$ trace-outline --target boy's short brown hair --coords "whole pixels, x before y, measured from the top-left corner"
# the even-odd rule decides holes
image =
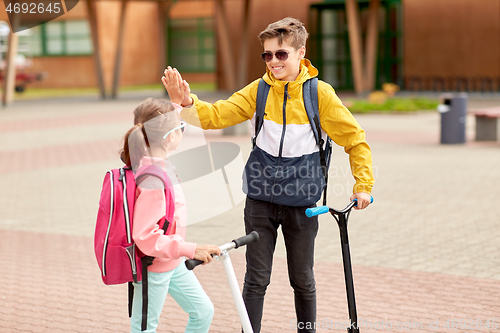
[[[305,45],[309,35],[306,29],[302,23],[298,19],[287,17],[279,21],[269,24],[267,28],[260,33],[258,37],[263,46],[264,41],[277,37],[279,45],[281,46],[284,40],[297,49]]]

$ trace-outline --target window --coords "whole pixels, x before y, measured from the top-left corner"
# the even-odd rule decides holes
[[[79,20],[75,21],[61,21],[49,22],[36,27],[31,28],[29,36],[25,36],[26,41],[30,49],[27,53],[33,56],[46,56],[69,55],[88,55],[92,54],[92,44],[88,22],[84,20]]]
[[[214,72],[216,68],[216,53],[215,42],[214,23],[212,18],[194,18],[192,19],[170,19],[168,30],[168,63],[182,72]]]
[[[338,90],[354,90],[354,85],[347,22],[347,16],[345,10],[345,0],[329,0],[331,1],[310,5],[311,16],[316,15],[312,25],[308,51],[311,55],[312,63],[318,67],[321,79],[331,84]],[[382,0],[379,12],[379,32],[377,64],[376,86],[380,88],[383,83],[390,82],[402,85],[402,61],[403,55],[402,44],[402,6],[400,0]],[[369,0],[358,0],[362,27],[367,25]],[[362,35],[364,46],[366,36]]]

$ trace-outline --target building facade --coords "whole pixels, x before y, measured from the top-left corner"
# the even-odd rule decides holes
[[[120,86],[141,85],[159,83],[163,67],[168,64],[179,69],[189,82],[215,82],[219,88],[233,90],[263,75],[266,66],[259,57],[263,50],[256,36],[270,23],[287,16],[295,17],[305,23],[311,34],[307,47],[307,56],[320,71],[320,77],[340,90],[352,90],[354,86],[345,7],[345,0],[289,0],[277,1],[255,0],[188,0],[166,1],[166,22],[161,21],[158,1],[129,1],[124,20]],[[378,16],[378,46],[376,66],[376,88],[386,82],[396,83],[409,90],[500,90],[500,0],[381,0]],[[81,0],[74,9],[57,19],[29,30],[29,34],[20,37],[19,51],[34,61],[31,71],[48,72],[48,77],[32,86],[47,87],[69,87],[80,88],[97,86],[94,56],[95,50],[88,18],[88,6]],[[108,89],[112,85],[119,33],[121,1],[95,1],[95,8],[98,31],[98,42],[104,84]],[[361,30],[366,32],[368,0],[358,0]],[[4,4],[0,2],[0,20],[7,21]],[[229,84],[230,76],[238,76],[239,80]]]

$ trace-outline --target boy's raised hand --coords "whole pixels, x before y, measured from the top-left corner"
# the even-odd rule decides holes
[[[181,83],[177,73],[173,71],[170,66],[164,71],[164,75],[161,80],[170,97],[171,101],[178,104],[182,105],[182,103],[184,96],[184,87]]]
[[[190,89],[189,85],[186,81],[182,79],[181,74],[174,68],[173,70],[169,65],[164,73],[164,75],[161,80],[170,97],[172,102],[179,104],[183,106],[187,106],[193,104],[192,98],[190,96]]]

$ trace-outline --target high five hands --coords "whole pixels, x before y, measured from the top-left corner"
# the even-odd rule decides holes
[[[162,82],[169,95],[172,102],[178,104],[182,106],[188,106],[193,104],[192,98],[190,96],[190,88],[188,83],[184,80],[182,78],[181,74],[174,68],[169,67],[164,71],[164,75],[161,79]]]

